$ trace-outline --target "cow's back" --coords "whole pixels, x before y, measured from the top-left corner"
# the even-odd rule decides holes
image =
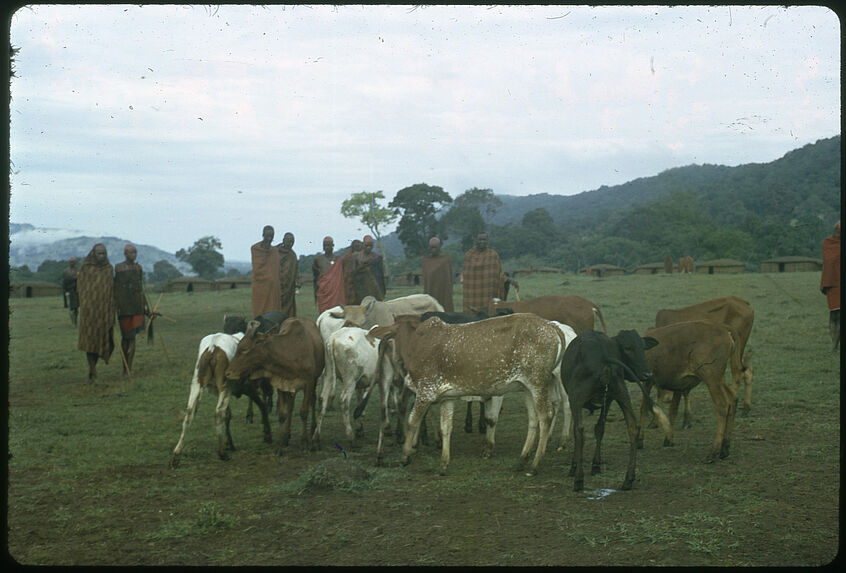
[[[702,320],[728,325],[737,334],[740,346],[744,348],[749,337],[754,320],[754,311],[748,301],[736,296],[727,296],[705,301],[678,309],[663,309],[656,312],[655,327],[664,327],[675,323]]]
[[[278,334],[272,335],[265,342],[271,345],[269,354],[273,363],[297,374],[315,377],[321,373],[325,364],[324,345],[318,328],[314,320],[304,317],[292,317],[285,321],[280,328]]]
[[[598,307],[590,301],[577,295],[546,295],[523,301],[508,302],[502,301],[492,303],[489,314],[495,314],[497,308],[507,308],[516,313],[531,313],[547,320],[551,320],[569,325],[578,333],[594,329],[594,309]]]
[[[666,326],[649,328],[645,334],[659,340],[658,345],[646,351],[647,363],[652,371],[654,380],[660,385],[665,381],[669,381],[685,375],[696,376],[699,370],[714,365],[719,369],[724,369],[730,360],[736,334],[726,325],[704,320],[694,320],[674,323]]]

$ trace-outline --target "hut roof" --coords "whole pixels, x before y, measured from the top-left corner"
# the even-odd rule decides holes
[[[781,257],[777,257],[763,261],[763,263],[792,263],[811,262],[819,264],[822,264],[822,260],[817,258],[798,256],[783,256]]]
[[[638,269],[647,269],[658,268],[663,269],[665,265],[664,266],[664,262],[658,262],[654,263],[650,263],[641,265],[635,268]]]
[[[589,265],[588,269],[589,268],[596,270],[626,270],[623,268],[615,265],[607,264],[597,264],[595,265]],[[663,267],[663,262],[662,265]]]
[[[715,260],[698,263],[697,262],[697,266],[710,266],[714,267],[721,266],[746,266],[743,262],[731,259],[715,259]]]

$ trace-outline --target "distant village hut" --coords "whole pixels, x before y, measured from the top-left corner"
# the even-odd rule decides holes
[[[796,256],[786,256],[775,258],[761,262],[760,271],[764,273],[797,272],[818,272],[822,270],[822,260],[820,259]]]
[[[28,298],[54,296],[62,296],[62,288],[57,284],[45,281],[24,281],[10,284],[10,290],[9,294],[10,298]]]
[[[537,273],[542,274],[561,274],[565,272],[561,269],[552,267],[529,267],[527,268],[517,269],[508,274],[514,278],[521,276],[526,276]]]
[[[422,284],[422,271],[418,271],[407,271],[394,276],[393,281],[397,286],[417,286]]]
[[[607,264],[599,264],[590,266],[585,269],[586,276],[596,277],[603,278],[605,277],[622,276],[626,273],[624,268],[618,266]]]
[[[251,277],[238,276],[234,277],[224,277],[214,281],[214,290],[229,290],[238,288],[240,289],[247,288],[251,288]]]
[[[214,283],[211,281],[197,277],[180,277],[171,280],[165,283],[162,288],[164,292],[172,293],[181,292],[194,292],[209,291],[213,289]]]
[[[658,274],[667,273],[666,267],[665,263],[661,262],[655,262],[657,263],[652,263],[641,265],[635,268],[634,274],[639,275],[653,275]],[[672,273],[672,266],[669,272]]]
[[[695,273],[714,274],[726,274],[741,273],[745,272],[745,265],[743,262],[731,259],[717,259],[715,260],[698,263],[695,269]]]

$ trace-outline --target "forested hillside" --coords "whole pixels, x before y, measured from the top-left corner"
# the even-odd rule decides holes
[[[487,224],[491,247],[499,252],[507,268],[544,264],[574,271],[587,265],[606,263],[632,269],[642,264],[662,261],[667,253],[675,259],[687,254],[698,260],[730,258],[746,262],[748,270],[757,270],[762,259],[788,255],[820,258],[820,241],[831,232],[841,210],[841,139],[839,135],[799,148],[772,162],[731,167],[716,165],[694,165],[670,169],[657,175],[570,196],[543,194],[521,197],[496,195],[500,205]],[[450,241],[445,250],[451,253],[459,269],[464,248],[459,244],[461,229],[442,228]],[[414,268],[413,256],[396,268]]]

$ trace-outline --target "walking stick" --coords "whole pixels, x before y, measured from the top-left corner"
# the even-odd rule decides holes
[[[126,370],[128,379],[131,383],[132,380],[131,374],[131,370],[129,367],[124,351],[122,347],[122,339],[117,345],[119,349],[124,367]]]
[[[148,333],[152,333],[152,325],[153,321],[157,316],[161,316],[175,323],[176,321],[164,316],[157,312],[158,306],[163,296],[164,292],[162,290],[155,306],[151,312],[151,317],[147,327]],[[168,354],[161,330],[159,336],[171,373],[173,373],[173,367]],[[152,343],[152,335],[148,339],[148,343]],[[147,299],[147,304],[149,309],[149,299]],[[146,292],[144,294],[145,298],[147,297]]]

